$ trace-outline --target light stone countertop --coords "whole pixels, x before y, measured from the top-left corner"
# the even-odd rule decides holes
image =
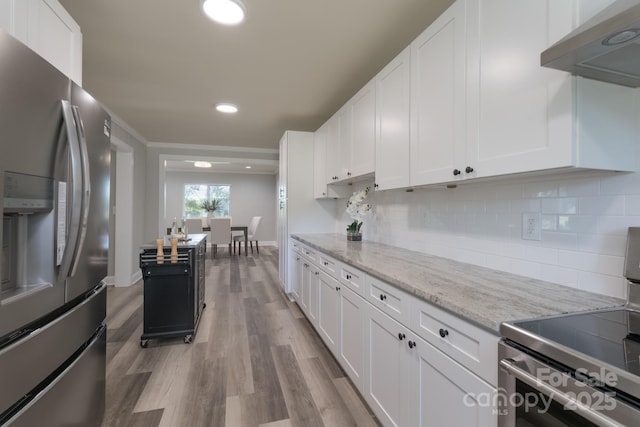
[[[451,312],[497,334],[501,322],[521,320],[567,313],[614,307],[624,305],[624,300],[491,269],[370,241],[348,242],[346,236],[338,234],[292,234],[293,238],[334,258]]]

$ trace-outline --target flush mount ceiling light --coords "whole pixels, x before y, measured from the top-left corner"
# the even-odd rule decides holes
[[[241,0],[202,0],[201,2],[204,13],[211,19],[219,23],[227,25],[234,25],[243,21],[246,13],[246,8]]]
[[[215,106],[216,110],[220,112],[227,113],[235,113],[239,110],[238,109],[234,104],[226,103],[217,103]]]
[[[202,168],[211,168],[212,166],[213,165],[209,162],[203,161],[195,161],[194,164],[195,167]]]

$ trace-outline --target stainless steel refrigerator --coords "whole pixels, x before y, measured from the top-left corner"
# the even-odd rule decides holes
[[[93,426],[101,424],[105,405],[106,326],[106,292],[103,280],[107,274],[109,208],[110,118],[97,101],[44,60],[0,29],[0,194],[2,217],[0,278],[0,425],[25,426]]]

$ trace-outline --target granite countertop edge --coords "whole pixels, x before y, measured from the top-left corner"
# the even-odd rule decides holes
[[[492,332],[498,335],[501,322],[522,320],[617,307],[626,304],[623,299],[598,294],[570,287],[478,266],[372,241],[346,242],[346,236],[338,234],[295,234],[290,236],[295,239],[340,261],[362,270],[366,273]]]

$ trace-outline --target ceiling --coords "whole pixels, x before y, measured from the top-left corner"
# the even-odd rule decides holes
[[[200,0],[59,0],[80,26],[83,34],[83,86],[109,109],[149,142],[275,149],[284,130],[314,131],[451,4],[454,0],[244,0],[247,10],[247,19],[238,26],[224,26],[211,21],[201,13]],[[215,112],[214,106],[218,101],[238,104],[239,112],[233,116]]]

